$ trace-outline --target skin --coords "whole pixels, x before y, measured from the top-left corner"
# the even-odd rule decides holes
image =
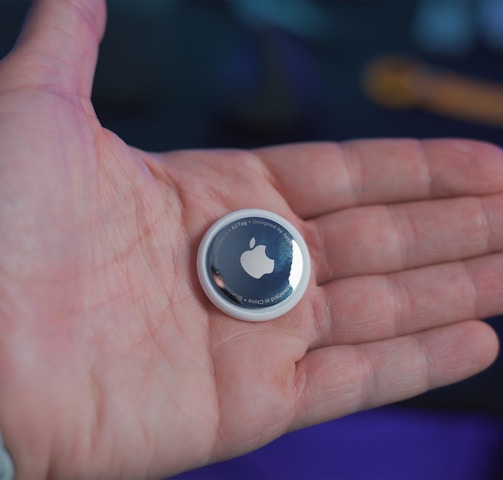
[[[503,152],[495,146],[460,140],[382,140],[329,144],[288,145],[251,151],[187,151],[153,154],[131,148],[99,123],[89,99],[98,46],[105,24],[105,6],[102,0],[38,0],[13,52],[0,63],[0,431],[15,461],[19,479],[47,478],[156,478],[252,451],[286,432],[364,409],[393,402],[469,377],[487,367],[496,357],[499,343],[493,331],[478,319],[503,312]],[[255,324],[231,319],[212,306],[201,291],[195,272],[196,250],[204,231],[220,216],[240,208],[265,208],[286,217],[303,233],[310,249],[314,271],[305,297],[291,313],[273,321]]]

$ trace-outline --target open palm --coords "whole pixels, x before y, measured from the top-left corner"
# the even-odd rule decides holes
[[[486,367],[496,357],[497,338],[485,324],[472,320],[502,311],[503,231],[503,155],[497,147],[462,141],[382,141],[284,146],[253,151],[192,151],[152,154],[136,150],[100,126],[89,100],[98,42],[104,27],[104,1],[39,0],[14,52],[0,64],[0,318],[0,428],[21,478],[155,478],[249,451],[293,429],[414,395],[428,389],[462,379]],[[269,209],[287,218],[303,233],[312,255],[313,275],[306,296],[293,311],[278,320],[255,324],[231,319],[211,306],[198,285],[195,262],[198,243],[211,222],[232,210],[251,207]]]

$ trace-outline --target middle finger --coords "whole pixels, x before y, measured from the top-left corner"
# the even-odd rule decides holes
[[[317,281],[320,285],[335,279],[353,276],[388,273],[435,264],[460,260],[498,251],[503,249],[503,195],[494,195],[486,197],[470,197],[402,204],[353,208],[330,214],[310,220],[320,244],[312,253]]]

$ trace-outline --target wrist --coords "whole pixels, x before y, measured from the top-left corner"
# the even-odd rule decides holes
[[[0,480],[14,480],[14,464],[12,458],[10,454],[4,446],[2,438],[0,434]]]
[[[47,431],[46,418],[41,417],[40,410],[37,406],[40,402],[37,395],[25,386],[32,383],[21,380],[25,376],[20,374],[15,361],[11,358],[5,358],[10,349],[4,345],[0,356],[0,378],[2,378],[0,393],[0,433],[3,447],[10,458],[14,468],[16,480],[41,479],[46,478],[49,471],[50,446],[51,432]],[[5,480],[1,475],[0,480]]]
[[[18,480],[41,479],[47,478],[49,469],[48,464],[41,461],[42,456],[36,453],[35,445],[23,438],[23,436],[16,433],[12,434],[8,434],[1,431],[1,436],[3,441],[0,445],[0,480]]]

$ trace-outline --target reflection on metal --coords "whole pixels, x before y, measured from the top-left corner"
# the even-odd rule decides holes
[[[375,102],[390,108],[420,108],[436,113],[482,123],[493,126],[503,127],[503,84],[493,83],[462,76],[448,71],[438,70],[426,65],[407,58],[390,56],[381,58],[374,61],[366,68],[363,78],[363,84],[366,92]]]
[[[292,261],[289,279],[289,283],[292,289],[295,290],[299,284],[300,280],[301,280],[304,267],[303,263],[303,259],[301,251],[296,241],[292,239]]]

